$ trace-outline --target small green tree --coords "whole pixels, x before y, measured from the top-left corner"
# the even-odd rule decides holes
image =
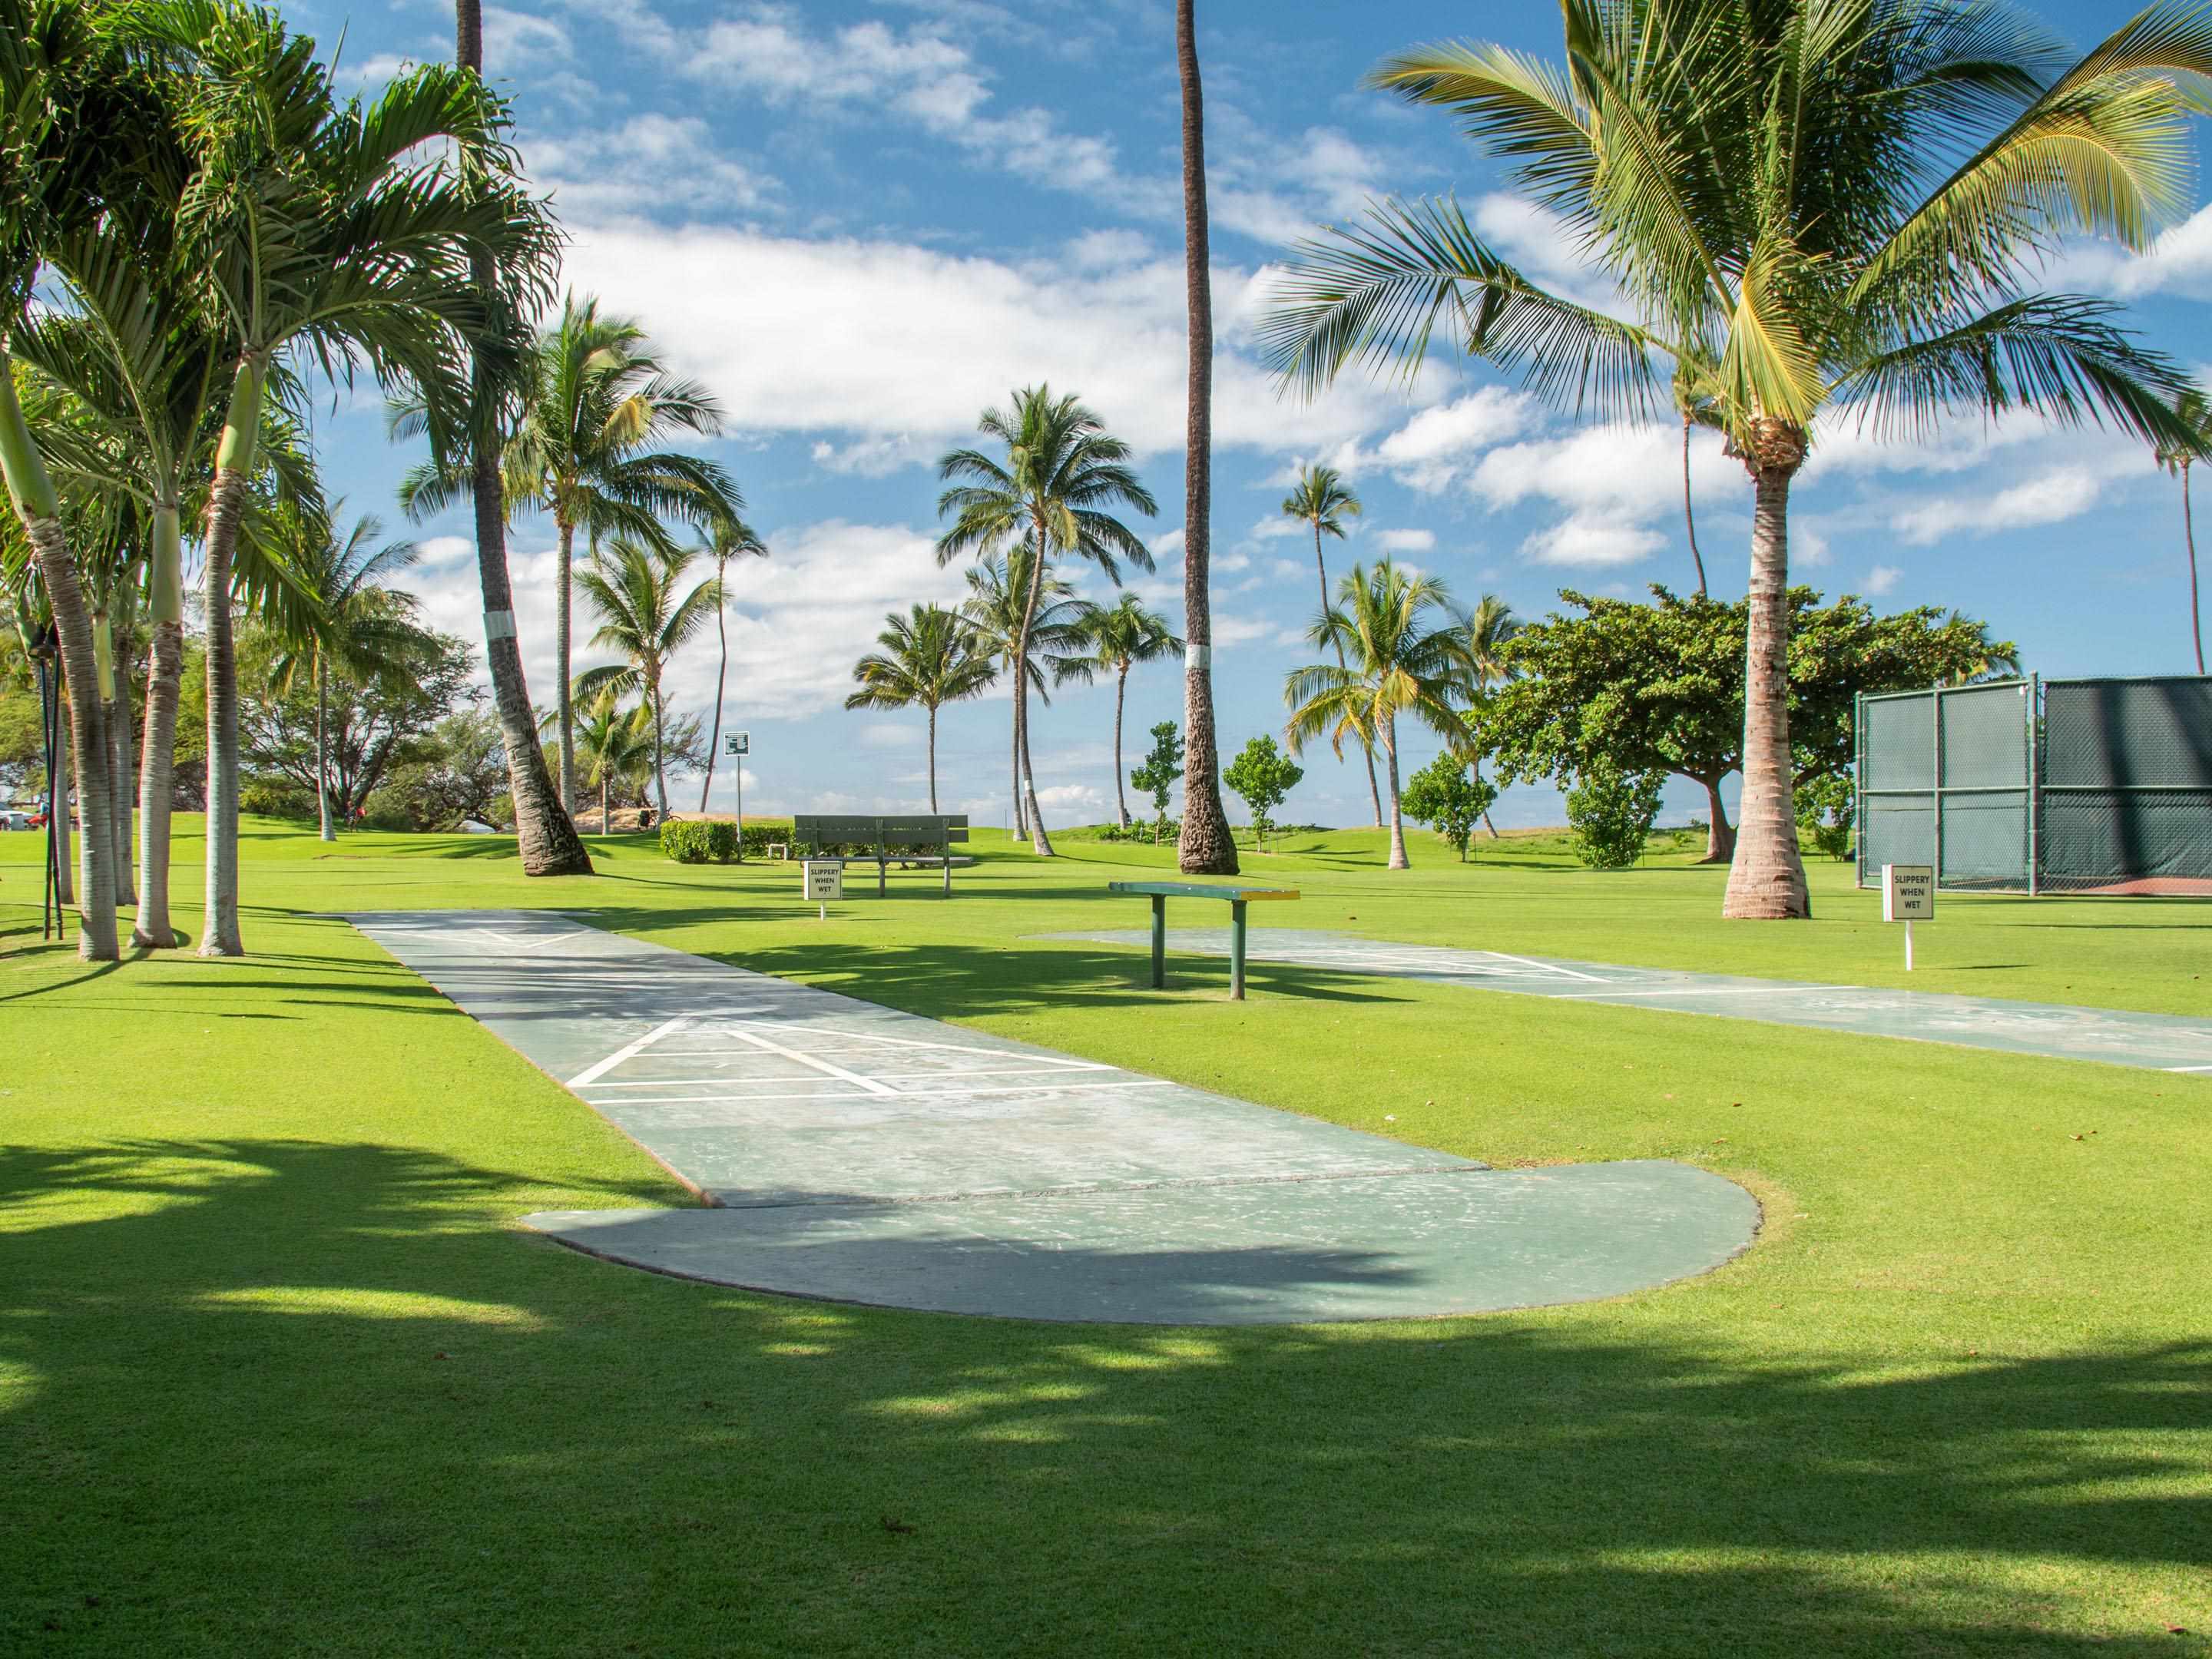
[[[1856,787],[1851,775],[1831,774],[1796,790],[1799,827],[1820,854],[1838,860],[1846,858],[1850,849],[1856,804]]]
[[[1244,801],[1251,812],[1257,842],[1263,850],[1266,832],[1273,826],[1270,814],[1304,777],[1303,768],[1280,752],[1271,736],[1261,735],[1249,740],[1222,776],[1229,789]]]
[[[1472,833],[1496,799],[1498,791],[1492,784],[1470,776],[1460,757],[1446,750],[1413,776],[1403,795],[1404,813],[1417,822],[1431,825],[1467,861]]]
[[[1632,866],[1641,854],[1658,810],[1665,772],[1656,769],[1631,772],[1601,762],[1583,772],[1565,799],[1577,856],[1589,868],[1617,871]]]
[[[1143,764],[1131,773],[1130,781],[1137,787],[1152,793],[1156,809],[1155,845],[1164,837],[1166,806],[1172,787],[1182,775],[1185,746],[1176,721],[1163,721],[1150,729],[1154,743]]]

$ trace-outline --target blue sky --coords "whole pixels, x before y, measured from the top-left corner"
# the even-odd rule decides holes
[[[1163,515],[1141,523],[1160,558],[1137,591],[1179,618],[1183,344],[1173,14],[1164,0],[861,0],[786,6],[674,0],[535,0],[487,9],[488,70],[515,101],[524,158],[569,228],[568,283],[643,322],[673,365],[707,381],[729,410],[729,432],[706,447],[736,472],[773,556],[735,576],[729,722],[752,731],[747,811],[914,807],[922,803],[921,716],[844,714],[850,667],[892,607],[961,596],[962,574],[933,564],[935,459],[1017,385],[1076,390],[1136,447]],[[1350,217],[1370,196],[1456,191],[1483,232],[1535,271],[1586,284],[1553,228],[1497,191],[1495,174],[1443,118],[1359,90],[1360,74],[1392,49],[1471,32],[1547,54],[1557,47],[1556,9],[1201,3],[1218,332],[1214,510],[1217,691],[1224,751],[1282,722],[1281,686],[1317,602],[1312,547],[1278,511],[1297,461],[1325,458],[1349,472],[1368,509],[1354,539],[1328,545],[1331,573],[1389,550],[1444,579],[1464,600],[1495,591],[1526,617],[1553,609],[1561,586],[1641,597],[1646,582],[1691,583],[1679,495],[1679,430],[1583,428],[1546,412],[1479,365],[1442,363],[1413,392],[1350,380],[1311,405],[1279,400],[1254,353],[1251,330],[1270,262],[1311,224]],[[1848,428],[1830,432],[1796,494],[1792,558],[1798,579],[1893,605],[1955,605],[1986,617],[2045,674],[2181,672],[2190,667],[2178,488],[2119,437],[1965,423],[1934,446],[1885,447]],[[2211,357],[2212,211],[2198,211],[2143,259],[2085,246],[2052,280],[2129,300],[2147,336],[2194,364]],[[1096,819],[1111,810],[1111,690],[1069,688],[1038,716],[1036,761],[1049,822]],[[374,85],[402,61],[451,53],[452,9],[429,0],[354,10],[327,1],[285,8],[296,27],[343,46],[347,83]],[[1008,704],[1003,695],[946,712],[939,754],[944,804],[1003,822]],[[1694,454],[1699,539],[1717,592],[1741,592],[1749,524],[1747,481],[1709,440]],[[411,453],[388,446],[366,400],[331,417],[322,444],[334,489],[384,516]],[[420,592],[437,625],[480,641],[472,558],[459,516],[424,527]],[[550,524],[523,523],[512,544],[533,696],[550,700]],[[1364,822],[1364,776],[1319,750],[1283,814],[1305,822]],[[1163,666],[1132,679],[1129,730],[1181,714],[1180,674]],[[2124,21],[2123,7],[2075,3],[2041,15],[2081,44]],[[713,693],[712,642],[678,665],[675,702],[702,709]],[[1501,824],[1559,822],[1549,789],[1516,789],[1500,805]]]

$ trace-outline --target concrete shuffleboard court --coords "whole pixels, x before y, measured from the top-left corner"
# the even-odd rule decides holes
[[[1486,990],[1702,1014],[2212,1076],[2212,1020],[2090,1007],[1603,964],[1472,949],[1393,943],[1325,931],[1271,928],[1252,930],[1247,951],[1249,960],[1344,973],[1455,982]],[[1229,932],[1217,928],[1168,931],[1170,951],[1217,957],[1231,951]],[[1119,929],[1042,936],[1051,940],[1150,946],[1151,933]]]
[[[1759,1224],[1756,1202],[1733,1182],[1685,1164],[1656,1160],[1510,1171],[867,1003],[585,926],[557,912],[501,911],[353,915],[356,927],[698,1188],[714,1208],[571,1211],[529,1215],[525,1224],[580,1250],[647,1269],[768,1291],[905,1308],[1042,1319],[1177,1324],[1291,1322],[1459,1314],[1611,1297],[1708,1271],[1748,1246]]]

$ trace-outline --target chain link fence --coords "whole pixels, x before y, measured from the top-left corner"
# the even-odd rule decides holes
[[[1943,888],[1997,890],[2212,895],[2212,677],[2042,680],[2039,678],[1859,698],[1856,718],[1858,880],[1870,885],[1885,862],[1933,865]]]

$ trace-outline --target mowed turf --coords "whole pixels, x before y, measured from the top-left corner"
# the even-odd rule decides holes
[[[602,878],[526,884],[501,840],[313,835],[248,824],[245,962],[167,955],[97,970],[37,941],[35,865],[0,868],[0,1653],[1485,1652],[1551,1655],[2170,1654],[2212,1650],[2212,1080],[1260,964],[1249,1003],[1224,1003],[1225,963],[1178,959],[1168,993],[1142,989],[1142,955],[1024,936],[1143,921],[1104,882],[1168,854],[1070,841],[1044,865],[987,839],[949,904],[917,873],[813,920],[790,868],[678,868],[637,839],[601,845]],[[689,1201],[659,1167],[325,911],[498,905],[574,907],[643,938],[1499,1164],[1673,1156],[1741,1180],[1766,1206],[1761,1243],[1712,1276],[1609,1304],[1442,1322],[1182,1333],[982,1322],[788,1302],[644,1275],[562,1251],[514,1229],[528,1210]],[[1375,835],[1344,832],[1249,864],[1306,891],[1268,921],[1566,957],[1900,984],[1898,939],[1839,866],[1815,867],[1820,920],[1802,927],[1720,923],[1720,875],[1668,854],[1616,877],[1576,871],[1555,842],[1515,842],[1466,870],[1424,837],[1413,872],[1384,872]],[[2202,1014],[2212,904],[1943,899],[1913,987]]]

